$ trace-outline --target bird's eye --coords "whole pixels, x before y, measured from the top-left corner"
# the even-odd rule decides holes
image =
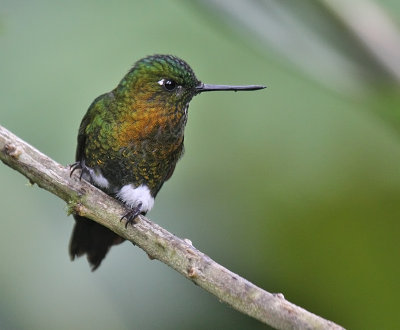
[[[167,91],[172,91],[176,89],[177,85],[177,84],[174,80],[168,79],[161,79],[158,83],[164,87]]]

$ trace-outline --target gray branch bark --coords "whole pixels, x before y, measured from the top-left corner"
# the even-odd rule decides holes
[[[18,171],[40,187],[49,191],[67,202],[70,213],[76,213],[91,219],[107,227],[119,235],[132,242],[141,248],[152,258],[157,259],[171,267],[181,274],[235,309],[277,329],[344,329],[339,326],[287,301],[281,294],[272,294],[260,288],[243,278],[220,265],[191,245],[189,241],[178,238],[145,217],[141,216],[138,223],[125,229],[124,222],[120,222],[120,216],[128,211],[123,205],[85,181],[80,181],[77,175],[70,176],[69,168],[62,166],[25,142],[0,125],[0,158],[5,164]]]

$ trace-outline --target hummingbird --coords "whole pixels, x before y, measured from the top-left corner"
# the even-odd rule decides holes
[[[175,56],[158,54],[139,59],[122,79],[115,89],[96,98],[90,106],[81,122],[77,139],[76,162],[71,165],[71,176],[75,170],[81,169],[80,178],[84,179],[111,196],[123,202],[130,211],[122,216],[121,220],[126,219],[126,225],[134,224],[138,215],[144,215],[152,209],[157,194],[163,185],[173,174],[176,164],[184,153],[184,130],[187,122],[189,102],[197,94],[213,91],[246,91],[264,89],[264,86],[256,85],[238,86],[205,84],[198,80],[190,66],[183,60]],[[70,242],[69,251],[72,260],[85,254],[93,271],[98,268],[112,246],[122,243],[124,239],[107,228],[85,217],[74,215],[75,223]]]

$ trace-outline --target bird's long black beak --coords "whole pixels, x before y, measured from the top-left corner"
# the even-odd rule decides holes
[[[267,86],[255,85],[233,86],[231,85],[217,85],[200,83],[196,88],[196,92],[199,93],[211,91],[249,91],[263,89]]]

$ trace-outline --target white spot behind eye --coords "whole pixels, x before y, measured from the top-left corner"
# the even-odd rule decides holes
[[[164,85],[165,81],[165,79],[162,79],[158,81],[158,84],[162,86]]]

